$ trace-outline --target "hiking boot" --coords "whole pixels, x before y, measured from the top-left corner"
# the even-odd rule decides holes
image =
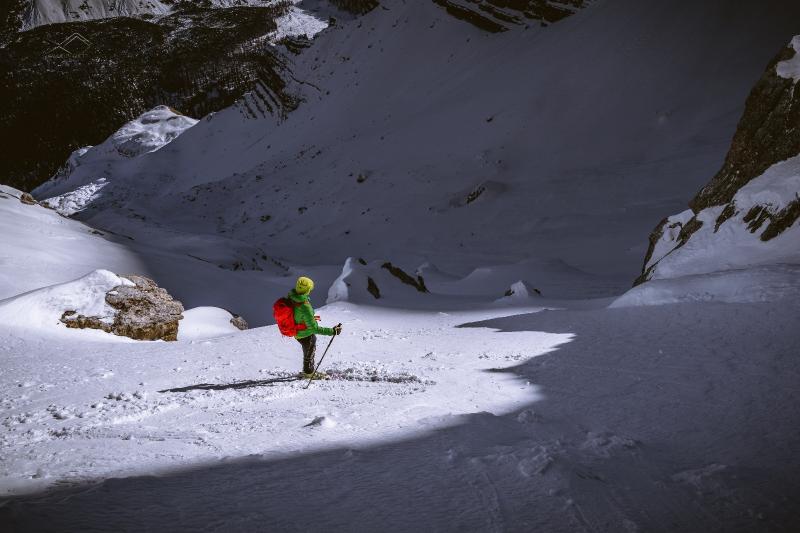
[[[302,379],[311,380],[309,379],[322,380],[326,380],[330,378],[326,373],[317,371],[312,373],[301,372],[297,375]]]

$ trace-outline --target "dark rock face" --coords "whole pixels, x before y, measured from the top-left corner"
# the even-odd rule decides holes
[[[108,304],[116,310],[113,322],[104,321],[102,317],[87,317],[68,310],[61,316],[61,321],[71,328],[86,329],[98,329],[117,335],[129,337],[138,340],[158,340],[173,341],[177,340],[178,327],[184,308],[181,302],[175,300],[163,289],[157,286],[153,280],[141,276],[132,275],[124,277],[134,283],[134,286],[119,285],[107,293],[105,299]]]
[[[401,269],[395,266],[390,261],[383,264],[381,268],[385,269],[392,275],[405,284],[412,286],[418,291],[423,293],[427,293],[429,292],[425,284],[423,277],[419,275],[415,278],[411,276]]]
[[[800,92],[796,91],[795,81],[778,76],[776,66],[779,62],[790,59],[797,53],[792,47],[787,47],[769,64],[765,73],[749,95],[743,115],[739,123],[729,152],[722,168],[691,202],[690,207],[696,212],[711,206],[729,203],[739,189],[774,164],[794,156],[800,153]]]
[[[355,14],[364,14],[376,8],[379,4],[379,0],[330,0],[330,3],[340,9]]]
[[[125,17],[42,26],[26,32],[7,34],[0,50],[0,140],[8,157],[0,158],[0,174],[9,185],[25,190],[31,190],[51,177],[74,150],[83,146],[99,144],[123,124],[157,105],[168,105],[188,115],[199,117],[232,105],[247,91],[253,91],[249,104],[254,114],[283,116],[298,104],[287,90],[283,77],[285,66],[281,49],[264,42],[263,37],[276,29],[275,19],[286,11],[287,6],[215,9],[201,8],[192,2],[168,17],[149,20]],[[64,50],[52,44],[68,42],[77,35]]]
[[[547,0],[433,0],[433,2],[443,7],[450,14],[483,30],[494,33],[506,31],[516,26],[525,26],[534,23],[544,26],[557,22],[572,15],[588,4],[587,0],[563,0],[559,1]]]
[[[35,205],[39,203],[28,193],[23,193],[20,197],[20,201],[24,204],[29,205]]]
[[[370,294],[376,299],[380,299],[381,295],[380,296],[380,291],[377,285],[372,277],[367,277],[368,283],[367,289]]]

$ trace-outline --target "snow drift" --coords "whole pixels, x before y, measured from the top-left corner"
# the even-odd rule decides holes
[[[57,334],[66,335],[75,333],[69,332],[61,319],[65,311],[70,310],[82,315],[96,317],[109,325],[113,323],[116,310],[106,302],[106,294],[117,286],[133,286],[131,281],[105,270],[97,270],[77,280],[39,289],[14,297],[0,301],[0,321],[4,326],[34,331],[38,334]],[[97,338],[98,334],[94,331],[84,335],[88,338]]]

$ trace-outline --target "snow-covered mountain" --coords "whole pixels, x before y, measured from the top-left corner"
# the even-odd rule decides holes
[[[800,95],[796,92],[800,77],[800,37],[795,37],[768,66],[763,76],[752,90],[723,167],[692,201],[690,209],[664,219],[650,237],[651,244],[639,282],[777,264],[800,264],[800,175]]]
[[[273,6],[280,3],[288,3],[284,0],[196,0],[191,2],[183,0],[20,0],[13,0],[8,9],[16,14],[19,25],[18,30],[26,31],[43,25],[121,17],[136,17],[163,16],[177,9],[188,7],[211,8],[223,8],[249,6]],[[290,0],[289,4],[297,4],[301,0]]]
[[[0,141],[9,155],[0,161],[2,182],[28,191],[51,176],[71,152],[82,146],[97,144],[126,122],[157,105],[167,105],[198,117],[231,105],[246,92],[254,89],[261,112],[281,115],[296,104],[285,88],[291,77],[285,70],[286,47],[275,45],[280,42],[297,50],[328,25],[327,18],[320,18],[288,2],[246,7],[207,7],[193,2],[176,4],[170,12],[156,18],[117,17],[42,26],[26,32],[12,32],[0,53],[0,98],[12,104],[0,108]],[[49,123],[47,128],[30,128],[30,124]]]
[[[462,0],[306,0],[295,6],[331,26],[313,39],[279,37],[297,21],[279,6],[206,9],[183,7],[151,21],[127,17],[41,26],[18,34],[2,53],[11,92],[0,146],[17,161],[53,163],[53,154],[69,147],[35,195],[0,185],[0,527],[12,531],[607,531],[794,531],[800,482],[797,333],[800,299],[797,217],[799,160],[796,39],[763,71],[771,56],[797,33],[798,2]],[[301,347],[271,324],[271,306],[302,275],[315,279],[312,301],[323,325],[343,324],[342,335],[317,341],[330,380],[300,381]],[[44,37],[68,38],[77,27],[125,59],[100,56],[73,86],[54,75],[56,65],[79,69],[87,56],[36,62]],[[673,217],[654,234],[643,283],[629,290],[654,221],[682,209],[698,189],[691,210]],[[157,293],[165,311],[130,335],[143,321],[141,292]],[[14,141],[33,128],[52,144]],[[255,328],[243,332],[238,313]],[[26,100],[44,85],[47,95]]]
[[[343,22],[322,35],[291,63],[292,86],[303,102],[282,121],[259,113],[255,93],[198,123],[165,148],[141,158],[108,163],[109,183],[79,218],[99,226],[135,234],[154,224],[180,232],[208,232],[255,244],[290,263],[343,263],[347,257],[393,260],[411,272],[426,260],[453,274],[466,275],[474,267],[552,258],[594,275],[615,277],[614,292],[634,277],[644,250],[642,237],[662,214],[677,211],[721,164],[748,93],[771,55],[793,35],[790,13],[800,10],[798,4],[774,2],[765,8],[719,1],[658,7],[631,1],[595,3],[553,26],[491,34],[462,22],[434,3],[384,2],[361,18]],[[47,195],[59,195],[96,181],[97,171],[89,164],[44,190]],[[517,275],[501,282],[501,292],[524,277]],[[536,279],[525,280],[542,290]]]

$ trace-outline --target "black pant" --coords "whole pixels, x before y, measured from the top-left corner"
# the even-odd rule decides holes
[[[315,368],[316,335],[311,335],[301,339],[297,339],[301,345],[303,350],[303,372],[309,374],[313,372]]]

